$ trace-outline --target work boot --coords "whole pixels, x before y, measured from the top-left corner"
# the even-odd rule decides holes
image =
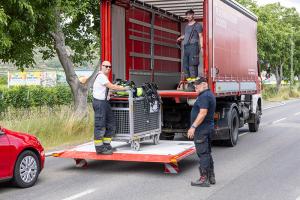
[[[208,174],[207,170],[203,169],[200,169],[200,178],[198,180],[194,181],[191,182],[191,186],[204,187],[210,187],[210,183],[208,178]]]
[[[193,84],[192,83],[188,83],[187,86],[188,87],[184,90],[187,92],[194,92],[195,90],[195,88]]]
[[[210,184],[216,184],[216,182],[214,170],[212,167],[211,170],[210,168],[208,173],[209,175],[209,180]]]
[[[113,152],[113,146],[112,148],[111,144],[104,143],[104,147],[105,146],[107,150],[112,150]]]
[[[104,144],[103,147],[103,151],[99,154],[108,155],[109,155],[113,154],[113,150],[110,144],[106,145],[108,144]]]
[[[103,144],[99,146],[95,146],[96,152],[97,154],[101,154],[105,149]]]

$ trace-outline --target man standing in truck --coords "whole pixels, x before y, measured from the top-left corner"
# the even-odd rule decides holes
[[[201,24],[195,21],[194,16],[194,11],[191,9],[186,12],[186,17],[188,21],[188,23],[185,28],[185,34],[181,36],[177,39],[177,43],[183,41],[184,49],[183,65],[184,69],[185,77],[188,81],[192,81],[196,79],[197,76],[198,78],[198,71],[199,59],[200,51],[203,52],[203,40],[202,33],[203,29]]]
[[[214,116],[216,105],[216,99],[214,95],[208,87],[207,78],[201,77],[194,82],[194,86],[196,91],[198,95],[191,112],[191,126],[188,132],[188,136],[190,139],[194,138],[195,145],[197,154],[200,160],[200,165],[199,169],[200,173],[200,177],[198,180],[191,182],[191,186],[208,187],[212,184],[215,184],[214,164],[213,159],[211,155],[211,138],[214,131]]]
[[[125,90],[129,88],[127,88],[113,84],[109,81],[108,76],[110,72],[112,67],[110,61],[103,61],[99,72],[97,75],[93,85],[93,107],[95,115],[94,116],[94,142],[97,155],[98,154],[103,154],[108,155],[113,153],[112,147],[110,144],[116,128],[116,124],[115,120],[109,101],[110,96],[109,94],[109,90]]]

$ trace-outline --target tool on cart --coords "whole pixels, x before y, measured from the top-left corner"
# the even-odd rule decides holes
[[[154,109],[159,110],[162,103],[162,101],[157,91],[158,89],[157,85],[154,83],[146,83],[142,85],[142,88],[144,92],[145,102],[149,103],[152,109]]]
[[[149,83],[142,85],[143,95],[141,96],[134,95],[134,91],[135,90],[131,89],[125,92],[129,96],[124,95],[120,96],[118,92],[112,97],[110,101],[112,109],[116,119],[116,133],[112,140],[119,141],[124,141],[131,144],[131,149],[138,151],[140,148],[140,143],[142,142],[152,140],[154,145],[158,144],[161,131],[161,100],[159,95],[157,92],[157,85]]]
[[[143,89],[141,88],[137,88],[134,82],[133,81],[129,81],[120,79],[116,79],[115,84],[120,85],[125,87],[129,87],[131,89],[133,93],[133,97],[138,97],[143,95]],[[118,91],[114,93],[118,95],[119,96],[129,96],[128,92],[126,91]]]

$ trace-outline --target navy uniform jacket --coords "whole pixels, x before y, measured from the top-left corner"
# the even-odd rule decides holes
[[[216,105],[216,99],[214,95],[211,91],[212,90],[208,89],[202,92],[201,92],[197,98],[196,102],[195,102],[191,112],[191,124],[194,122],[198,115],[200,111],[200,109],[208,109],[208,112],[203,121],[196,129],[196,132],[201,132],[201,130],[205,130],[214,129],[214,116]]]

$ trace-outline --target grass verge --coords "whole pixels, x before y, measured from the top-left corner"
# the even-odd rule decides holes
[[[281,86],[281,87],[278,91],[275,85],[264,85],[264,88],[262,94],[264,100],[269,101],[282,101],[292,99],[300,98],[300,85],[298,84],[291,88],[287,85]]]
[[[91,108],[89,108],[89,114],[87,118],[83,121],[79,122],[75,120],[72,116],[72,111],[70,107],[66,106],[61,106],[53,109],[47,107],[37,108],[29,110],[15,110],[11,109],[2,116],[2,119],[0,119],[0,124],[5,127],[12,130],[30,133],[38,137],[45,149],[49,150],[57,148],[64,146],[74,145],[89,141],[93,138],[93,112]]]

